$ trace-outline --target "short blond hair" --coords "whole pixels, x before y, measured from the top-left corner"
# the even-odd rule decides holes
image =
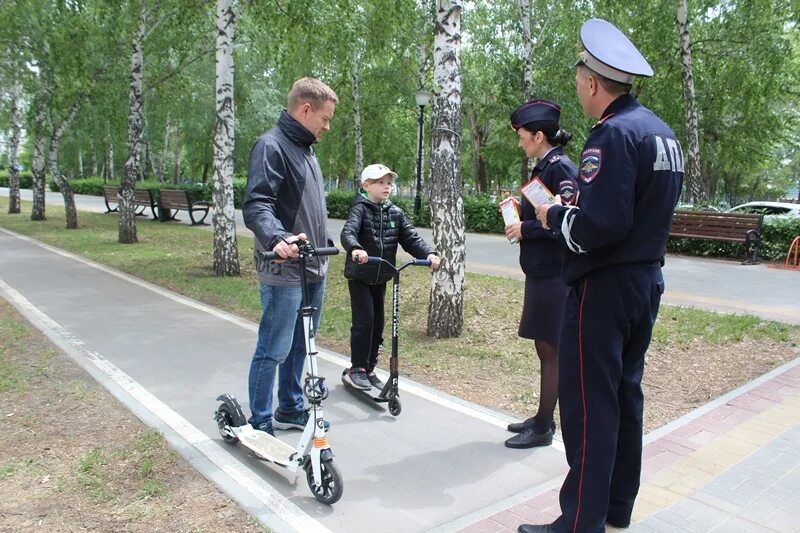
[[[291,112],[304,103],[310,103],[313,109],[317,109],[327,101],[331,101],[335,104],[338,104],[338,98],[335,92],[327,85],[318,79],[309,77],[305,77],[295,81],[288,95],[288,108]]]

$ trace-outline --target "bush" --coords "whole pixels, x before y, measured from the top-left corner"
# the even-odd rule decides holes
[[[19,172],[18,175],[21,189],[32,189],[33,176],[31,172],[23,171],[25,172]],[[0,173],[0,187],[9,187],[9,183],[8,170],[2,170]]]
[[[345,219],[348,217],[352,203],[355,197],[354,192],[336,189],[334,189],[326,193],[326,201],[328,212],[328,216],[332,218]]]

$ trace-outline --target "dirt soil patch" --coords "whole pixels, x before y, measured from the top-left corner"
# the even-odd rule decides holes
[[[4,299],[0,298],[0,531],[103,532],[261,532],[265,530],[172,450],[160,433],[145,426],[82,369],[21,317]]]

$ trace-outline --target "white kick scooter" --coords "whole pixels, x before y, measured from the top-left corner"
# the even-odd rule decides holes
[[[220,404],[214,415],[220,434],[225,442],[234,445],[239,442],[254,452],[258,457],[294,472],[305,470],[307,482],[316,499],[325,504],[333,504],[341,498],[343,490],[343,480],[333,457],[324,428],[322,402],[329,394],[324,377],[318,376],[317,363],[312,314],[315,310],[309,302],[305,268],[307,259],[316,256],[336,255],[340,251],[336,248],[315,248],[306,241],[296,241],[299,251],[299,261],[302,292],[302,304],[298,312],[303,319],[308,367],[303,392],[311,412],[298,444],[294,447],[265,432],[254,429],[247,421],[239,402],[233,395],[223,394],[216,398]],[[260,252],[259,270],[263,269],[267,262],[279,258],[275,252]]]

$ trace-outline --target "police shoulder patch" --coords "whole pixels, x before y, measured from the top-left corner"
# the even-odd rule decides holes
[[[583,151],[581,155],[579,170],[579,176],[584,183],[591,183],[596,178],[600,170],[602,162],[602,150],[599,148],[590,148]]]
[[[559,155],[554,155],[550,158],[549,159],[549,163],[555,163],[561,160],[561,156]]]
[[[563,201],[564,205],[573,205],[576,195],[575,187],[573,181],[569,180],[564,180],[559,183],[559,191],[558,193]]]

